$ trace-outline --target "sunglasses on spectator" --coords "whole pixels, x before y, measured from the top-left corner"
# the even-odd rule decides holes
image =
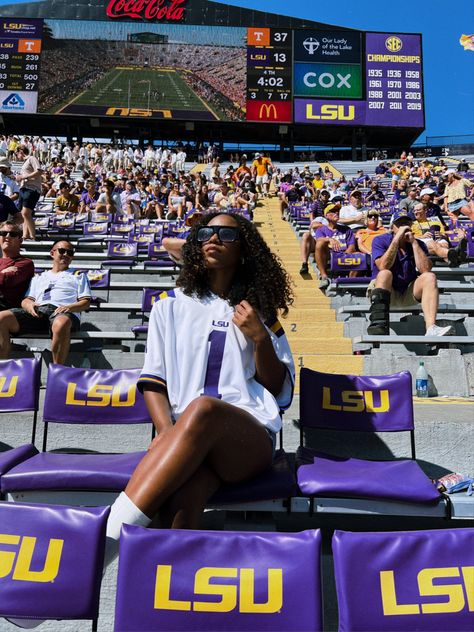
[[[6,231],[2,230],[1,232],[0,230],[0,237],[7,237],[18,238],[22,236],[22,234],[21,232],[13,231]]]
[[[63,248],[59,247],[61,248],[56,248],[56,250],[60,255],[64,255],[66,254],[71,257],[73,257],[75,253],[74,249]]]
[[[378,215],[368,214],[367,217],[369,219],[378,219]]]
[[[202,243],[209,241],[214,234],[216,234],[221,242],[226,243],[234,242],[238,240],[239,236],[239,230],[237,227],[219,226],[206,226],[199,228],[197,235],[197,241]]]

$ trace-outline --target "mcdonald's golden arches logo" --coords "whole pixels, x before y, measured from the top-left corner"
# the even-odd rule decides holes
[[[277,109],[274,103],[266,104],[268,103],[264,103],[260,106],[259,115],[259,119],[266,120],[277,120],[278,116],[277,113]],[[262,115],[265,114],[265,116]]]
[[[403,45],[402,41],[399,37],[395,36],[391,36],[386,39],[385,44],[386,48],[391,52],[398,52],[402,49]]]

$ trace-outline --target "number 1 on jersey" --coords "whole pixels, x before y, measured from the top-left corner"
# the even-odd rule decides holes
[[[210,345],[203,393],[202,394],[220,399],[222,397],[218,391],[218,387],[224,351],[227,332],[223,331],[213,330],[210,334],[208,340]]]

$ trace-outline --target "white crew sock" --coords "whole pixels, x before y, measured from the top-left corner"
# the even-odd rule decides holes
[[[142,512],[124,492],[121,493],[111,507],[111,511],[108,519],[106,533],[106,542],[104,564],[104,571],[118,555],[119,541],[122,524],[129,524],[147,527],[151,523],[151,519]]]

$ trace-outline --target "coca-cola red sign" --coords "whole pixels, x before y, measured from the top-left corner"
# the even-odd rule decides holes
[[[122,18],[141,19],[161,21],[170,21],[175,22],[184,20],[185,10],[184,4],[187,0],[109,0],[106,10],[108,18]]]

